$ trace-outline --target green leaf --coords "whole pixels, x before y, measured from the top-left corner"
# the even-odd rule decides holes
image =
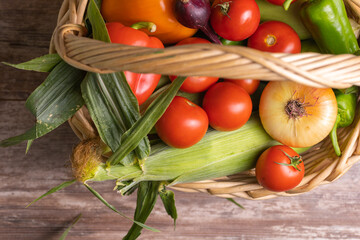
[[[32,140],[28,140],[26,150],[25,154],[26,153],[27,154],[30,149],[31,146],[34,140],[35,139],[30,139]]]
[[[91,24],[93,36],[93,38],[102,41],[107,42],[111,42],[110,38],[108,34],[104,20],[101,14],[98,6],[99,2],[97,0],[97,4],[94,0],[90,0],[89,3],[87,11],[87,16]]]
[[[125,75],[121,72],[117,72],[119,73],[103,74],[104,75],[97,74],[98,78],[98,82],[107,101],[109,109],[114,112],[116,117],[119,122],[122,121],[124,126],[123,133],[127,130],[141,117],[139,108],[137,100],[130,87],[126,80]],[[137,158],[141,160],[146,158],[150,153],[150,144],[146,135],[140,142],[138,146],[134,149],[136,154]],[[119,147],[118,145],[114,151]]]
[[[47,192],[36,199],[26,206],[26,208],[28,207],[39,200],[45,197],[62,189],[71,185],[76,182],[75,178],[74,180],[67,181],[51,189]]]
[[[245,209],[245,208],[234,200],[235,199],[230,198],[226,198],[227,200],[233,203],[237,206],[243,209]]]
[[[155,90],[156,91],[161,88],[171,83],[169,76],[165,75],[162,75],[159,81],[159,82],[156,87]]]
[[[177,215],[177,211],[175,203],[175,199],[174,192],[167,190],[164,188],[163,190],[159,192],[160,196],[166,211],[170,217],[174,220],[174,229],[176,225]]]
[[[121,145],[120,137],[140,118],[139,108],[136,99],[131,90],[123,74],[121,73],[102,74],[92,73],[88,73],[82,85],[82,89],[83,97],[89,110],[91,116],[99,132],[100,136],[106,144],[110,147],[113,152]],[[146,136],[141,141],[135,149],[135,152],[138,159],[144,159],[150,154],[150,143]],[[122,164],[127,165],[132,164],[135,159],[133,156],[129,155],[122,161]]]
[[[121,140],[121,145],[108,160],[107,163],[111,165],[117,164],[138,145],[141,140],[149,133],[157,121],[162,115],[175,96],[177,92],[186,78],[187,77],[179,77],[173,81],[173,82],[165,91],[161,93],[159,97],[154,100],[153,102],[145,112],[145,114],[127,131],[122,135]]]
[[[154,232],[160,232],[160,231],[154,228],[147,226],[144,224],[140,222],[134,220],[129,217],[128,217],[124,214],[120,212],[113,206],[106,201],[101,195],[88,185],[89,184],[84,183],[84,184],[92,194],[96,197],[105,205],[113,211],[117,213],[123,217],[142,227],[143,228],[145,228]]]
[[[29,97],[26,102],[26,106],[30,111],[37,118],[38,122],[43,122],[49,125],[58,122],[64,122],[83,105],[80,89],[80,84],[85,76],[85,72],[69,65],[63,61],[57,65],[47,78]],[[69,113],[63,116],[64,110]]]
[[[135,212],[134,217],[135,220],[142,223],[145,223],[148,217],[152,211],[155,204],[157,200],[159,185],[160,187],[160,182],[141,182],[138,189],[137,196],[137,203]],[[136,239],[141,233],[142,227],[136,224],[133,224],[127,234],[123,239],[124,240]]]
[[[82,214],[79,214],[74,220],[71,224],[65,231],[61,236],[59,240],[65,240],[72,227],[79,221],[82,216]]]
[[[94,0],[95,3],[99,10],[101,8],[102,0]]]
[[[57,54],[49,54],[42,56],[23,63],[17,64],[13,64],[5,62],[2,62],[6,65],[19,69],[24,70],[28,70],[40,72],[49,72],[61,61],[61,57]]]
[[[117,124],[121,124],[122,130],[121,134],[117,134],[117,139],[111,138],[107,139],[110,140],[109,145],[113,152],[118,149],[120,142],[119,141],[122,134],[124,132],[131,127],[133,123],[137,121],[140,116],[138,104],[136,98],[127,82],[124,74],[119,72],[120,73],[104,74],[100,75],[94,73],[90,74],[89,78],[96,78],[106,101],[105,102],[109,110],[113,112],[114,117],[108,119],[105,121],[115,120],[117,120]],[[99,9],[99,2],[95,2],[94,0],[90,0],[87,13],[87,16],[90,21],[94,40],[95,39],[106,42],[110,42],[110,38],[107,31],[106,26]],[[150,154],[150,144],[146,136],[139,142],[139,146],[135,148],[135,153],[138,159],[144,159]],[[120,162],[125,165],[131,164],[134,162],[124,157],[125,158]],[[99,123],[97,126],[101,127]]]
[[[120,137],[124,131],[125,127],[121,119],[120,122],[113,112],[108,109],[108,105],[105,96],[102,91],[97,78],[99,75],[92,73],[88,73],[85,78],[81,85],[81,87],[83,98],[91,116],[92,120],[93,120],[101,138],[110,148],[113,152],[117,149],[120,144]]]
[[[77,111],[81,108],[84,103],[81,95],[80,84],[85,75],[85,72],[75,68],[62,61],[55,67],[45,80],[29,97],[26,102],[26,106],[36,118],[36,125],[23,134],[1,141],[0,146],[5,147],[17,144],[23,141],[36,139],[52,131],[65,122]]]
[[[27,141],[32,140],[36,138],[36,128],[34,125],[32,128],[28,130],[24,133],[20,135],[3,140],[0,143],[0,147],[7,147],[18,144],[24,141]]]

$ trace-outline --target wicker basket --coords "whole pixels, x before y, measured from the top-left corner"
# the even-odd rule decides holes
[[[58,23],[53,35],[49,52],[56,52],[68,63],[80,69],[101,73],[106,73],[126,70],[135,72],[152,73],[192,76],[214,76],[230,78],[251,78],[272,81],[278,81],[289,80],[310,86],[319,87],[345,88],[354,85],[360,86],[360,58],[350,54],[338,55],[332,55],[313,53],[290,54],[276,53],[266,53],[244,47],[232,46],[223,46],[212,44],[203,44],[187,45],[165,48],[163,53],[154,54],[155,49],[122,45],[102,42],[84,37],[86,31],[83,23],[83,19],[88,0],[64,0],[58,16]],[[343,153],[341,157],[337,157],[332,149],[331,141],[327,138],[303,155],[306,170],[304,180],[295,188],[286,192],[272,192],[265,189],[257,183],[253,170],[244,172],[234,175],[211,180],[175,185],[174,189],[187,192],[207,192],[213,195],[227,198],[240,197],[248,199],[264,199],[279,196],[290,196],[306,192],[320,185],[332,182],[340,177],[360,160],[360,112],[358,108],[355,120],[351,126],[338,131],[339,143]],[[69,121],[72,128],[80,139],[96,137],[97,132],[86,108],[82,107]],[[344,0],[350,16],[359,22],[360,10],[360,0]]]

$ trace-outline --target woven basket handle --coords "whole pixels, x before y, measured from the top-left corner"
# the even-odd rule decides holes
[[[88,0],[65,0],[60,10],[57,27],[54,32],[51,50],[58,52],[63,59],[77,68],[92,72],[105,73],[128,70],[133,72],[150,73],[156,73],[168,75],[189,76],[214,76],[228,78],[249,78],[273,81],[291,80],[303,84],[315,87],[347,88],[353,85],[360,85],[360,58],[349,54],[339,55],[328,55],[316,53],[285,54],[261,52],[250,48],[235,46],[222,46],[214,44],[199,44],[168,47],[163,50],[106,43],[83,37],[86,33],[86,29],[82,24],[82,20]],[[353,4],[358,4],[359,0],[346,0]]]

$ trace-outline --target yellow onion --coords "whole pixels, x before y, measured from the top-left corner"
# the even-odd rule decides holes
[[[321,141],[329,134],[336,120],[337,112],[337,104],[335,95],[331,88],[315,88],[299,84],[289,81],[278,82],[274,81],[267,84],[261,96],[259,108],[260,118],[264,128],[271,137],[285,145],[299,148],[312,146]]]

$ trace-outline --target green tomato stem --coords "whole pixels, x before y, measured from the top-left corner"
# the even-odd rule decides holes
[[[291,156],[287,153],[282,150],[279,151],[281,151],[289,158],[290,162],[290,164],[284,163],[274,162],[277,164],[285,166],[291,166],[295,168],[296,170],[301,171],[298,167],[298,166],[302,161],[302,160],[301,156]]]
[[[285,2],[283,4],[283,8],[287,11],[289,8],[291,4],[294,0],[285,0]]]
[[[221,8],[221,12],[224,16],[225,15],[231,19],[231,18],[228,14],[229,9],[230,7],[230,3],[232,3],[232,1],[228,1],[230,2],[220,3],[214,6],[216,7],[220,7]]]
[[[150,32],[152,33],[156,31],[157,27],[154,23],[150,22],[138,22],[131,25],[131,28],[138,30],[141,29],[146,29]]]

